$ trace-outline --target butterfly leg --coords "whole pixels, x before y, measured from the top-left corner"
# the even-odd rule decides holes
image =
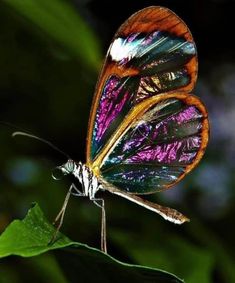
[[[107,253],[107,249],[106,232],[106,217],[105,206],[104,199],[92,199],[93,203],[95,204],[102,209],[101,227],[101,250],[106,253]]]
[[[69,189],[67,193],[64,201],[62,207],[56,217],[53,223],[54,226],[57,222],[59,224],[56,227],[56,231],[55,231],[53,236],[50,242],[51,243],[53,243],[55,240],[61,227],[62,226],[65,213],[67,206],[69,200],[71,195],[80,196],[84,196],[82,192],[80,192],[74,184],[72,184]],[[75,192],[72,191],[74,190]]]

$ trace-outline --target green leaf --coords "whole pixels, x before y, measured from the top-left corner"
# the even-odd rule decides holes
[[[85,64],[89,67],[95,69],[99,68],[101,60],[100,59],[100,48],[97,39],[86,23],[84,21],[79,15],[77,11],[70,4],[65,1],[59,0],[39,0],[41,1],[27,0],[22,1],[16,0],[6,0],[3,2],[12,7],[21,15],[29,21],[29,26],[33,26],[46,33],[76,56]]]
[[[9,225],[0,238],[0,258],[10,255],[17,255],[21,256],[26,257],[34,256],[53,249],[65,247],[73,244],[68,238],[59,233],[58,240],[51,245],[49,245],[50,242],[55,229],[50,223],[48,223],[42,212],[37,204],[31,209],[30,209],[25,219],[21,221],[22,220],[15,220]]]
[[[61,267],[69,282],[77,282],[79,276],[79,282],[93,282],[89,281],[95,278],[99,282],[146,282],[169,283],[180,283],[184,282],[174,275],[164,271],[157,269],[123,263],[100,251],[83,244],[71,241],[67,237],[60,233],[57,241],[50,245],[49,243],[56,229],[48,222],[37,204],[36,203],[29,211],[24,220],[15,220],[5,230],[0,237],[0,258],[12,255],[27,257],[39,255],[45,252],[53,250],[60,267]]]

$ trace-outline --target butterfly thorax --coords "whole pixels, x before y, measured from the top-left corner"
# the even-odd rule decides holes
[[[92,170],[86,165],[81,163],[82,162],[76,162],[70,159],[67,162],[61,166],[58,167],[62,172],[65,175],[71,174],[81,183],[82,187],[81,196],[85,196],[89,197],[92,201],[95,197],[96,192],[102,188],[102,186],[99,182],[97,178],[94,174]]]

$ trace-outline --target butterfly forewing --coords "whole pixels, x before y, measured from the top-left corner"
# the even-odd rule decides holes
[[[128,19],[119,29],[115,35],[107,54],[105,63],[98,82],[94,99],[91,111],[88,134],[87,153],[87,161],[89,165],[94,162],[105,148],[120,125],[130,113],[134,107],[149,98],[163,93],[177,91],[177,92],[188,93],[193,89],[195,83],[197,72],[197,67],[196,48],[190,32],[184,22],[170,10],[160,7],[149,7],[138,12]]]
[[[197,97],[191,95],[181,94],[164,94],[157,97],[150,98],[139,105],[138,109],[130,119],[126,119],[123,124],[122,133],[117,140],[112,141],[100,163],[100,174],[103,179],[118,189],[131,193],[139,194],[150,193],[170,187],[177,182],[197,164],[201,158],[203,154],[208,141],[208,126],[207,113],[205,108]]]

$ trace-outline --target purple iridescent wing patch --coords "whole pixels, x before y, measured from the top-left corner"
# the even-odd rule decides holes
[[[137,82],[133,79],[127,84],[128,78],[124,78],[120,79],[119,77],[112,75],[106,83],[101,97],[97,111],[95,123],[92,140],[92,157],[94,158],[95,156],[103,147],[117,127],[131,108],[131,103],[135,94],[135,91],[138,86]]]
[[[107,143],[120,124],[128,114],[133,107],[148,98],[159,94],[174,91],[184,91],[188,93],[193,89],[196,78],[197,69],[196,48],[191,35],[185,24],[174,14],[167,9],[163,10],[167,14],[164,18],[160,12],[160,20],[154,17],[148,22],[148,18],[142,19],[149,27],[142,30],[135,27],[135,23],[133,17],[126,22],[119,30],[116,34],[111,44],[107,55],[105,64],[98,85],[98,91],[96,109],[91,109],[96,112],[92,126],[91,145],[89,160],[94,160]],[[131,26],[133,19],[133,28],[128,28],[129,34],[126,30],[126,23]],[[161,26],[167,26],[166,30]]]
[[[102,178],[109,183],[121,190],[131,193],[141,194],[155,192],[168,187],[175,183],[186,170],[187,167],[194,162],[197,155],[201,148],[202,140],[202,133],[203,121],[206,119],[199,109],[194,105],[186,104],[183,99],[171,98],[157,103],[145,111],[141,117],[137,116],[135,120],[131,124],[125,134],[122,135],[110,152],[105,158],[100,170]]]

